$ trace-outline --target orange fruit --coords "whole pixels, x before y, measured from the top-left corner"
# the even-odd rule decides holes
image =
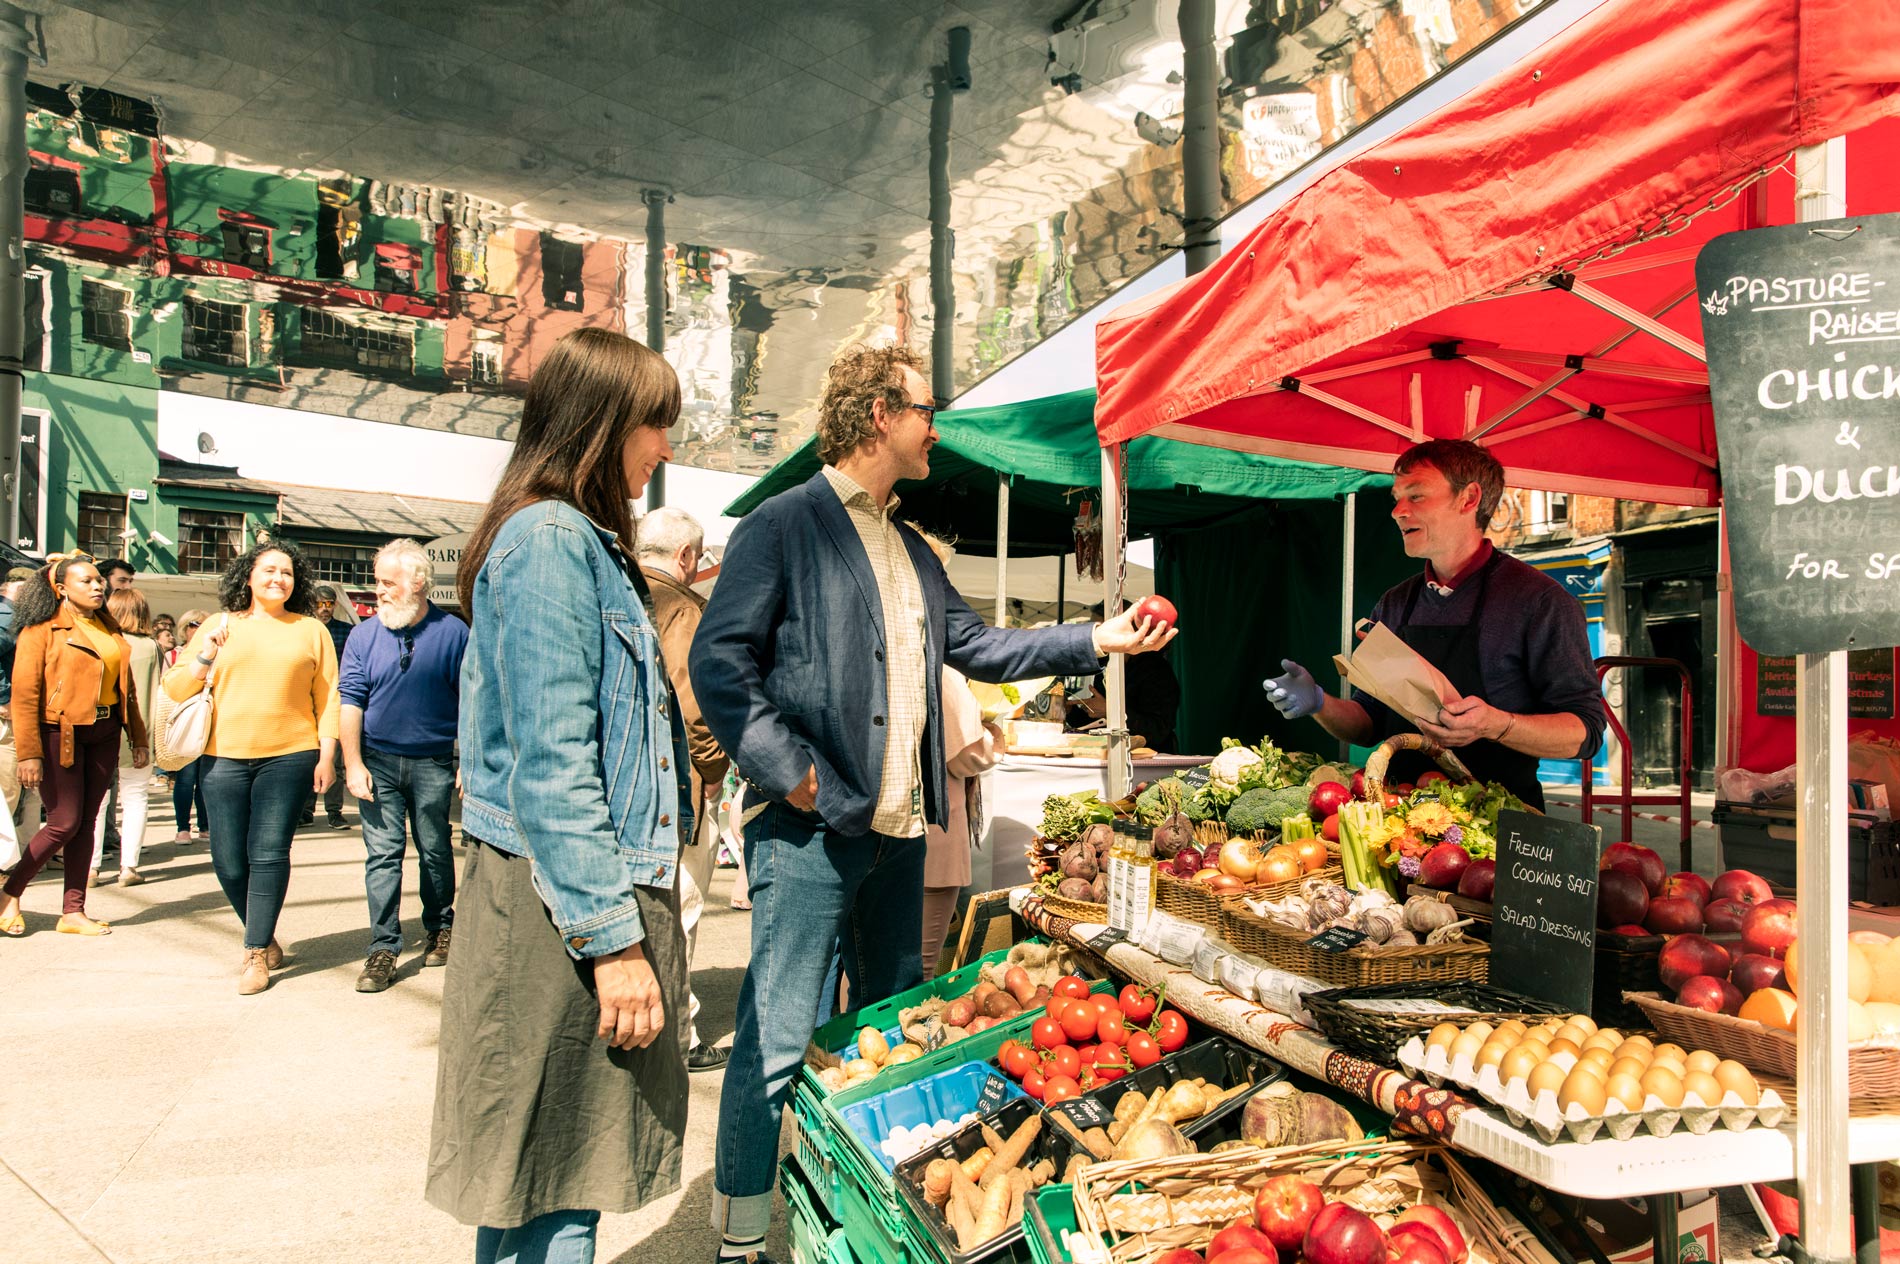
[[[1778,988],[1761,988],[1744,1000],[1738,1015],[1741,1019],[1756,1021],[1770,1028],[1794,1032],[1798,1004],[1793,994]]]
[[[1783,971],[1789,990],[1799,995],[1798,977],[1798,941],[1789,946],[1784,959]]]
[[[1849,942],[1846,946],[1847,954],[1848,995],[1851,1001],[1857,1004],[1869,1000],[1874,977],[1874,973],[1869,950],[1861,944]]]

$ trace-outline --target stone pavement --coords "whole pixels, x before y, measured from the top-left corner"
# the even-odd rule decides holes
[[[474,1233],[422,1201],[443,971],[422,969],[413,858],[405,877],[405,949],[396,986],[378,995],[353,992],[367,941],[360,835],[306,827],[297,837],[291,888],[278,935],[289,957],[268,991],[252,998],[236,995],[241,937],[201,845],[148,844],[140,887],[101,886],[90,893],[89,912],[114,923],[114,934],[93,940],[53,932],[60,899],[56,863],[26,894],[27,937],[0,941],[0,1184],[0,1262],[15,1264],[115,1261],[123,1264],[354,1261],[425,1264],[471,1259]],[[655,1264],[709,1260],[713,1142],[722,1072],[693,1076],[681,1192],[631,1215],[603,1217],[598,1260]],[[695,963],[702,1038],[728,1044],[749,942],[749,915],[728,908],[733,869],[717,873]],[[767,1249],[788,1260],[782,1205]],[[172,829],[154,827],[150,838],[170,840]]]

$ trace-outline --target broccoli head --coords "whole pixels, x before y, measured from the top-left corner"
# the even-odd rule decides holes
[[[1274,791],[1263,789],[1252,789],[1237,796],[1227,810],[1226,823],[1231,833],[1246,834],[1262,830],[1279,828],[1280,819],[1269,817],[1269,813],[1275,810],[1280,796]]]

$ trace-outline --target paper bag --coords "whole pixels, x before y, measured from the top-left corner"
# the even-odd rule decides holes
[[[1416,727],[1422,720],[1436,722],[1441,705],[1462,696],[1443,674],[1383,624],[1374,624],[1349,658],[1337,654],[1334,660],[1343,680],[1377,699]]]

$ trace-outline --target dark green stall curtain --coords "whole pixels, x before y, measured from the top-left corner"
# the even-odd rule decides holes
[[[1312,720],[1285,721],[1266,700],[1260,681],[1279,672],[1283,657],[1303,664],[1330,693],[1341,688],[1331,659],[1340,646],[1340,595],[1344,515],[1342,501],[1281,501],[1256,506],[1217,526],[1169,531],[1157,536],[1156,589],[1176,602],[1182,630],[1168,652],[1183,690],[1176,740],[1181,753],[1215,754],[1226,735],[1252,743],[1264,734],[1283,747],[1334,756],[1338,744]],[[1391,495],[1378,489],[1359,494],[1356,504],[1355,617],[1366,617],[1379,597],[1422,565],[1406,557],[1390,519]]]

